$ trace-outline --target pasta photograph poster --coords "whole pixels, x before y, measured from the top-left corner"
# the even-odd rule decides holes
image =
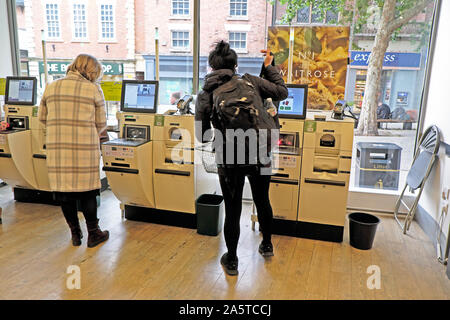
[[[349,47],[349,27],[311,26],[313,27],[269,27],[268,49],[273,52],[275,59],[275,64],[280,68],[280,72],[287,83],[296,84],[308,84],[308,109],[332,110],[337,100],[343,100],[345,95],[345,87]]]

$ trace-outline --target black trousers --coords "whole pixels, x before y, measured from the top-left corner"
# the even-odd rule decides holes
[[[238,170],[228,169],[226,173],[219,175],[219,178],[225,204],[225,212],[224,235],[229,257],[233,258],[237,256],[237,249],[240,233],[240,219],[242,208],[242,201],[243,191],[246,175],[250,183],[253,198],[257,211],[258,221],[260,225],[260,230],[263,235],[263,243],[271,243],[273,213],[269,198],[270,176],[257,173]]]
[[[77,201],[80,205],[80,209],[84,216],[86,221],[91,222],[97,221],[97,201],[96,197],[99,193],[98,190],[92,190],[94,191],[75,193],[57,193],[56,198],[61,204],[61,208],[65,218],[68,223],[78,225],[78,210]]]

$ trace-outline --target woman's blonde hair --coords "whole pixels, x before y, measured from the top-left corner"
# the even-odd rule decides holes
[[[98,81],[103,75],[103,69],[101,63],[94,57],[90,55],[86,54],[79,54],[75,59],[67,68],[67,73],[71,71],[80,73],[83,77],[92,82]]]

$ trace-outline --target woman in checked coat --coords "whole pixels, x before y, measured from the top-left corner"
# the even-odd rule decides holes
[[[82,234],[79,223],[77,212],[77,200],[86,220],[88,235],[88,247],[93,247],[109,238],[109,232],[100,230],[98,225],[96,197],[101,187],[99,166],[100,162],[100,133],[106,129],[106,116],[103,92],[97,82],[102,77],[102,67],[95,57],[81,53],[68,68],[66,77],[48,84],[41,100],[39,111],[39,120],[46,125],[46,140],[47,162],[51,190],[55,192],[57,200],[61,203],[62,211],[72,233],[72,242],[75,247],[81,245]]]

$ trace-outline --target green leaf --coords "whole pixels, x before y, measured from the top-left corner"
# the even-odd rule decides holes
[[[322,51],[322,45],[320,41],[317,37],[314,29],[310,28],[307,28],[304,35],[307,46],[311,48],[313,52],[320,54]]]
[[[276,66],[277,65],[281,64],[287,60],[289,56],[289,48],[286,48],[282,51],[274,53],[274,58]]]

